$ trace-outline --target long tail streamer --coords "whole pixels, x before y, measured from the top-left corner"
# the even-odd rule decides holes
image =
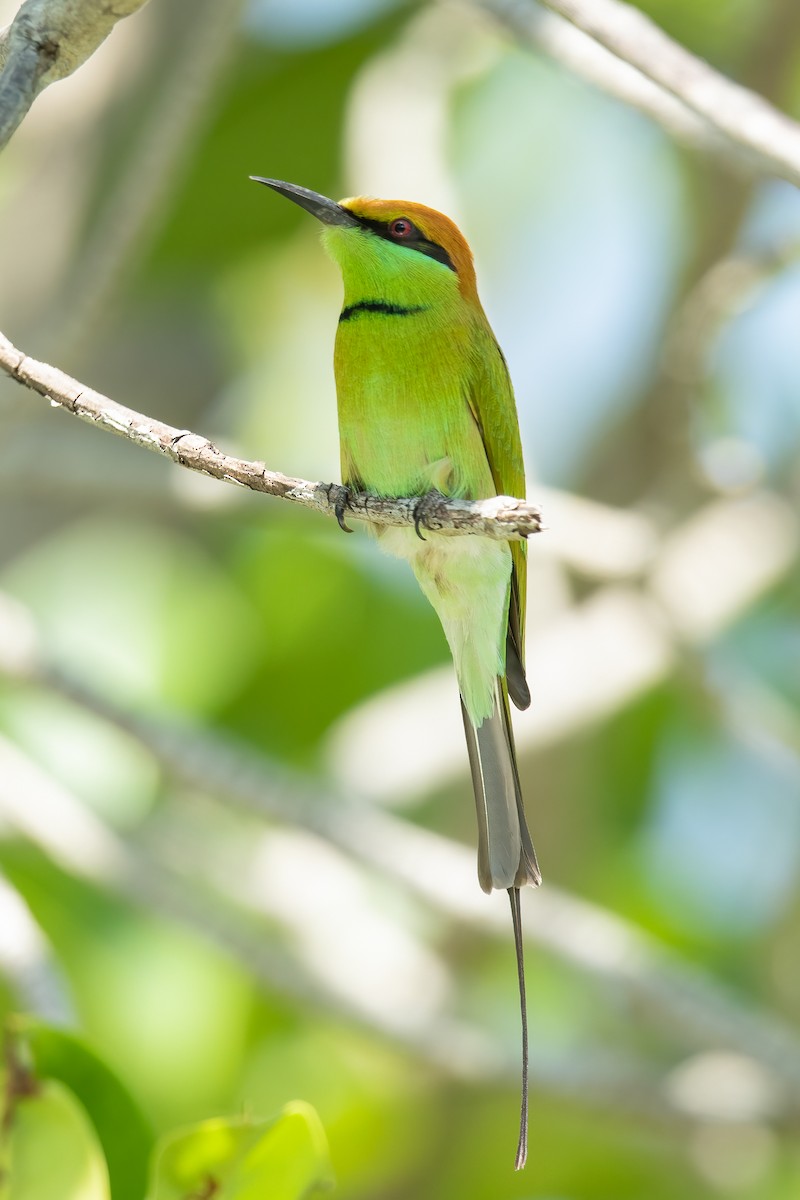
[[[521,1094],[520,1129],[514,1169],[519,1170],[525,1166],[527,1155],[528,1131],[528,1032],[523,943],[519,887],[508,888],[511,907],[516,955],[521,1013],[522,1043],[522,1071]]]

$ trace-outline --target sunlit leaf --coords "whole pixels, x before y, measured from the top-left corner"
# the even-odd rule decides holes
[[[3,1164],[6,1172],[0,1182],[0,1200],[110,1200],[111,1195],[107,1168],[97,1136],[86,1114],[71,1091],[60,1083],[49,1080],[34,1084],[33,1094],[15,1097],[3,1137]]]
[[[153,1136],[137,1106],[118,1078],[102,1060],[76,1037],[28,1018],[18,1025],[24,1036],[37,1078],[59,1081],[68,1086],[81,1103],[92,1122],[106,1158],[114,1200],[141,1200],[147,1183],[147,1167]]]
[[[245,1119],[211,1120],[169,1136],[163,1141],[155,1164],[154,1177],[148,1200],[246,1200],[299,1200],[333,1184],[324,1133],[314,1109],[301,1102],[295,1102],[285,1107],[279,1118],[268,1121],[252,1121]]]

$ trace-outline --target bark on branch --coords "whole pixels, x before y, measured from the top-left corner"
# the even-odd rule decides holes
[[[674,41],[638,9],[619,0],[541,0],[545,6],[582,30],[600,44],[677,98],[687,107],[737,144],[756,154],[771,173],[800,187],[800,125],[778,110],[757,94],[728,79]]]
[[[143,7],[147,0],[26,0],[10,26],[0,32],[0,151],[5,146],[24,118],[36,97],[49,84],[65,77],[82,65],[107,37],[118,20]]]
[[[268,470],[263,462],[244,460],[225,454],[206,438],[187,430],[181,430],[132,410],[87,387],[52,366],[27,357],[0,333],[0,369],[12,378],[76,416],[107,431],[116,433],[189,469],[334,516],[340,488],[333,484],[308,481]],[[443,500],[428,517],[427,527],[448,534],[478,534],[499,540],[522,540],[541,529],[539,509],[521,499],[501,496],[475,502],[453,499]],[[381,498],[365,493],[348,493],[346,514],[381,526],[413,526],[419,497]]]

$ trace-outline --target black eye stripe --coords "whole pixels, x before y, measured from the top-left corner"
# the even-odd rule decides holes
[[[353,213],[357,221],[365,228],[396,245],[400,245],[424,254],[443,264],[456,274],[456,269],[451,257],[443,247],[424,238],[416,227],[414,236],[400,240],[392,236],[389,230],[391,222],[384,222],[361,217]]]
[[[423,253],[441,263],[457,274],[456,268],[449,254],[444,248],[437,244],[423,239],[419,244],[412,244],[412,248],[420,250]]]

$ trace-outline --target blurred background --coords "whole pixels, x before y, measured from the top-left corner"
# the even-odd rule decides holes
[[[483,300],[515,380],[531,495],[547,527],[530,545],[528,665],[534,704],[515,718],[524,790],[546,886],[525,899],[532,1067],[531,1153],[525,1173],[512,1174],[518,1103],[518,1004],[507,898],[478,891],[474,817],[456,690],[443,635],[406,567],[322,517],[197,476],[84,425],[6,380],[0,389],[0,1010],[29,1009],[78,1029],[121,1075],[159,1131],[217,1113],[271,1113],[295,1097],[316,1105],[327,1132],[342,1195],[359,1200],[789,1199],[800,1194],[800,894],[800,572],[798,561],[800,406],[800,196],[790,185],[757,178],[745,160],[667,106],[661,123],[614,96],[626,83],[610,59],[536,6],[495,0],[415,4],[384,0],[155,0],[117,29],[85,67],[38,99],[0,166],[0,327],[19,347],[137,410],[212,438],[223,449],[309,479],[339,478],[332,353],[341,285],[310,217],[248,181],[250,173],[283,178],[331,195],[401,196],[435,205],[456,218],[474,248]],[[800,117],[800,10],[794,0],[648,0],[639,5],[695,53]],[[0,26],[18,7],[0,0]]]

